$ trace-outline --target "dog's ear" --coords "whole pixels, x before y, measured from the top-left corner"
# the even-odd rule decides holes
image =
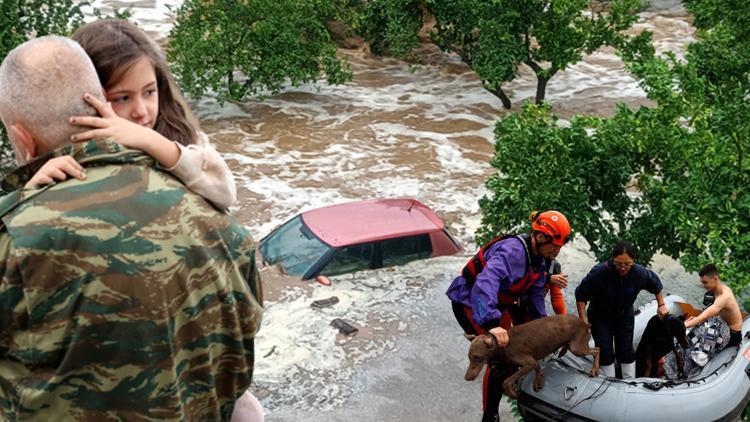
[[[474,340],[477,336],[473,334],[470,334],[464,333],[464,337],[470,342]]]
[[[483,340],[487,346],[491,349],[494,349],[494,344],[492,340],[489,336],[485,335],[482,335]]]

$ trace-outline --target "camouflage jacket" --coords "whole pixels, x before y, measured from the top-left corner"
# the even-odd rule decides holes
[[[236,399],[250,386],[254,359],[254,336],[260,324],[262,296],[251,236],[230,216],[219,211],[167,173],[159,170],[151,157],[107,141],[93,141],[64,148],[50,155],[71,155],[86,168],[87,180],[72,179],[37,189],[17,189],[0,200],[0,420],[60,421],[65,420],[229,420]],[[40,165],[36,163],[20,168],[5,179],[5,188],[19,188]]]

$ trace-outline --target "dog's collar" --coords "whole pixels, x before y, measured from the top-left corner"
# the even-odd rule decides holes
[[[488,364],[492,366],[498,363],[502,363],[502,359],[499,359],[499,353],[502,349],[499,344],[499,343],[494,335],[488,332],[487,334],[490,338],[492,343],[492,353],[489,360]]]

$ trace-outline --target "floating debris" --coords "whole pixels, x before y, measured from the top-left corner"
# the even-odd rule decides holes
[[[310,306],[314,308],[318,308],[319,309],[329,307],[334,305],[338,303],[339,302],[339,298],[337,296],[334,296],[324,299],[317,300],[312,302]]]
[[[264,355],[263,357],[266,358],[270,356],[275,352],[276,348],[276,346],[274,345],[269,352]]]
[[[332,321],[330,325],[338,329],[342,334],[349,335],[353,334],[359,331],[358,329],[342,319],[337,318]]]

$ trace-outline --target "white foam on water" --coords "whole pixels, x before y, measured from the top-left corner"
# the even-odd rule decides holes
[[[393,350],[393,338],[409,329],[411,319],[423,317],[427,311],[420,303],[428,284],[455,276],[456,271],[465,261],[465,257],[444,257],[414,263],[399,267],[346,275],[332,278],[332,286],[314,285],[311,296],[302,288],[290,288],[278,301],[266,304],[262,326],[256,338],[256,363],[253,383],[268,393],[262,400],[268,411],[283,405],[304,408],[330,409],[342,404],[358,387],[346,383],[358,366],[365,361]],[[359,328],[363,331],[350,337],[342,335],[329,323],[339,317]],[[335,295],[340,301],[329,308],[317,309],[310,306],[313,301],[330,298]],[[353,342],[355,347],[346,347]],[[367,336],[360,340],[357,336]]]

